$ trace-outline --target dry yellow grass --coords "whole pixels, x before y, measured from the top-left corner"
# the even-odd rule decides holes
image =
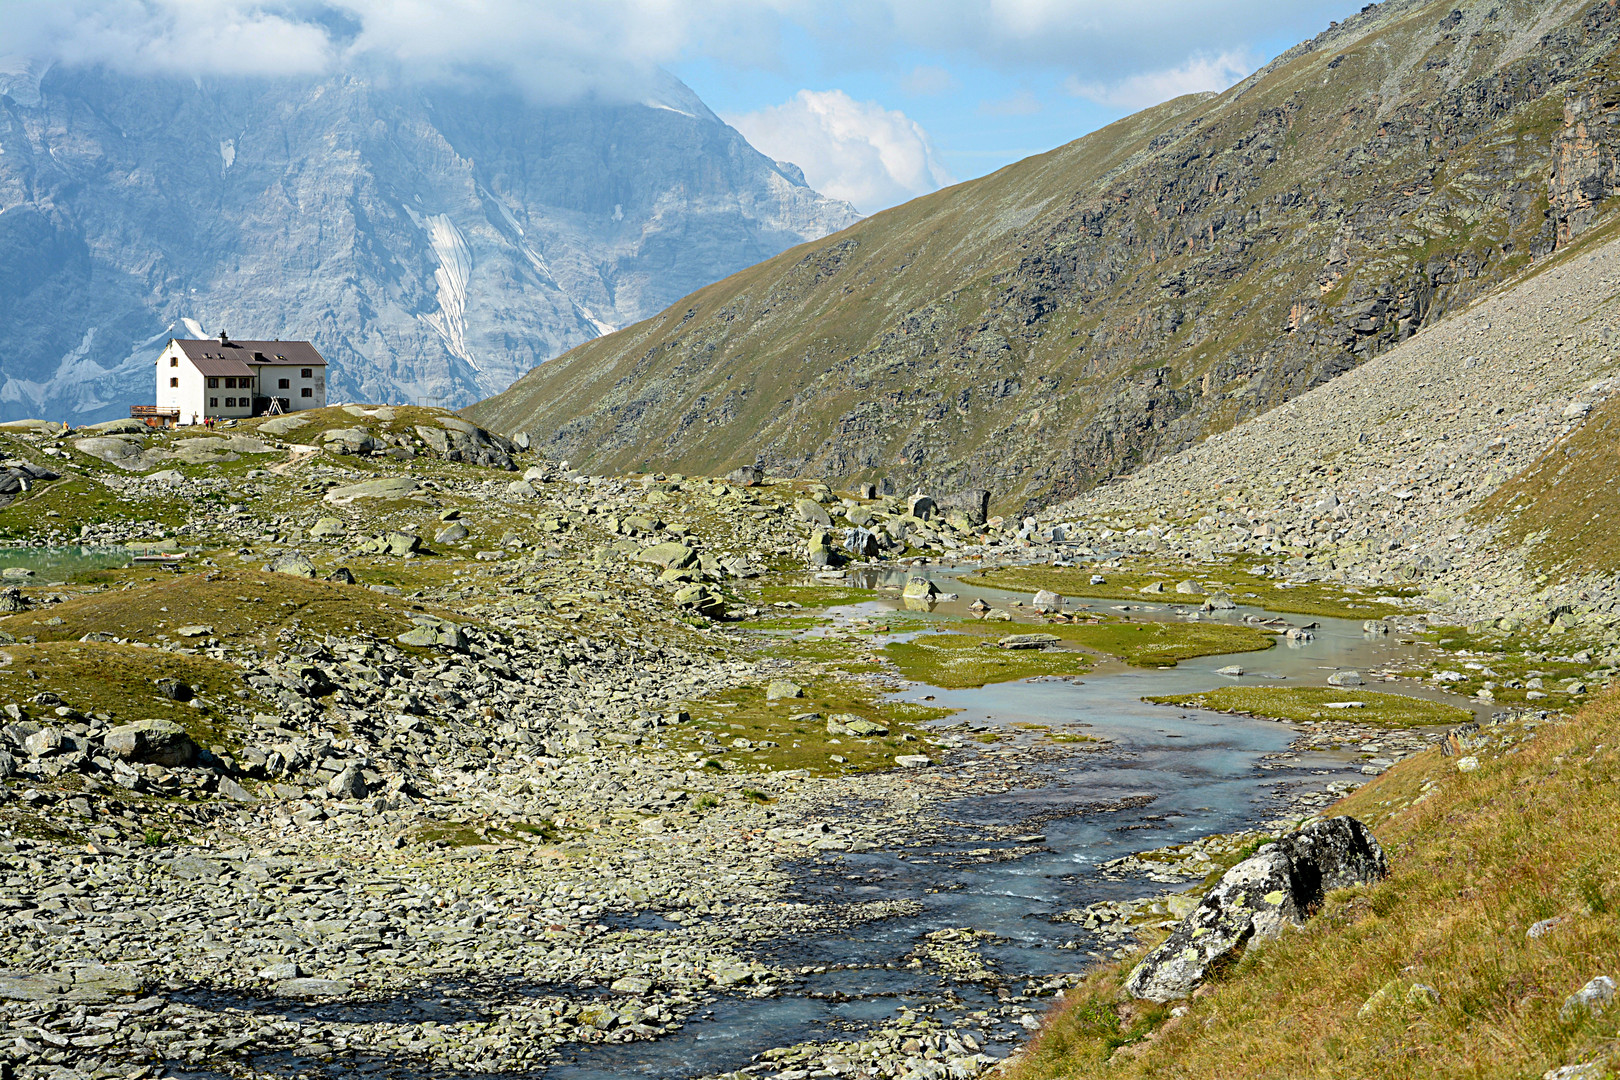
[[[1603,1016],[1560,1020],[1563,1000],[1597,975],[1620,977],[1620,831],[1620,695],[1610,694],[1564,724],[1543,726],[1527,741],[1479,750],[1479,771],[1464,774],[1435,750],[1402,763],[1334,808],[1369,822],[1391,857],[1391,876],[1380,884],[1334,893],[1306,928],[1250,951],[1228,974],[1189,1001],[1185,1016],[1121,999],[1118,987],[1132,962],[1105,968],[1071,994],[1028,1053],[1006,1071],[1009,1080],[1155,1077],[1408,1079],[1422,1077],[1525,1078],[1615,1052],[1620,1005]],[[1541,938],[1526,937],[1533,923],[1558,916],[1566,920]],[[1406,1003],[1414,983],[1438,992],[1434,1004]],[[1523,736],[1518,728],[1496,728],[1489,735]],[[1363,1007],[1385,988],[1387,1005]]]

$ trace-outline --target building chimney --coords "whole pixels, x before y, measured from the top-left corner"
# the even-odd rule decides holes
[[[218,336],[221,346],[228,346],[230,343],[227,331],[221,330]]]

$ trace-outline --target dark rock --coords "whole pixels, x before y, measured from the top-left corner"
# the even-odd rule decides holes
[[[326,580],[332,582],[346,584],[357,584],[356,579],[351,571],[346,567],[339,567],[327,576]]]
[[[193,695],[191,687],[177,678],[161,678],[154,681],[156,688],[163,697],[176,701],[189,701]]]
[[[729,483],[742,487],[749,487],[758,486],[764,479],[764,470],[756,465],[746,465],[738,468],[729,473],[726,478]]]

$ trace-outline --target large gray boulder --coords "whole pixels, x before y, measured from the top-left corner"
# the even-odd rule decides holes
[[[327,447],[340,453],[348,453],[364,455],[373,453],[381,449],[382,445],[369,430],[359,427],[328,430],[322,436],[322,441]]]
[[[940,497],[933,500],[937,509],[948,516],[953,513],[961,513],[973,526],[983,526],[988,519],[990,492],[984,489],[969,489]]]
[[[1196,987],[1223,964],[1234,961],[1251,940],[1275,938],[1287,927],[1301,925],[1330,890],[1379,880],[1387,874],[1387,860],[1379,844],[1363,824],[1354,818],[1342,817],[1313,822],[1297,832],[1264,846],[1252,857],[1232,867],[1162,944],[1153,950],[1128,976],[1124,989],[1133,997],[1162,1003],[1189,996]]]
[[[461,419],[447,416],[437,418],[440,426],[418,425],[415,429],[417,434],[433,451],[449,460],[512,471],[516,467],[510,456],[516,445],[507,439]]]
[[[103,745],[108,753],[130,761],[168,766],[182,766],[191,764],[198,757],[198,747],[186,732],[178,725],[166,720],[149,719],[112,729],[104,736]]]

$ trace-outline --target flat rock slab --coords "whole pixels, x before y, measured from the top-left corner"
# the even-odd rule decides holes
[[[352,989],[352,984],[344,980],[317,978],[294,978],[280,981],[273,985],[272,992],[276,997],[299,998],[338,997],[348,994]]]
[[[1037,649],[1059,643],[1061,639],[1053,634],[1030,634],[1010,635],[999,639],[997,645],[1004,649]]]
[[[391,477],[333,488],[324,495],[325,500],[334,503],[343,503],[363,498],[396,499],[409,497],[421,488],[420,481],[409,477]]]

